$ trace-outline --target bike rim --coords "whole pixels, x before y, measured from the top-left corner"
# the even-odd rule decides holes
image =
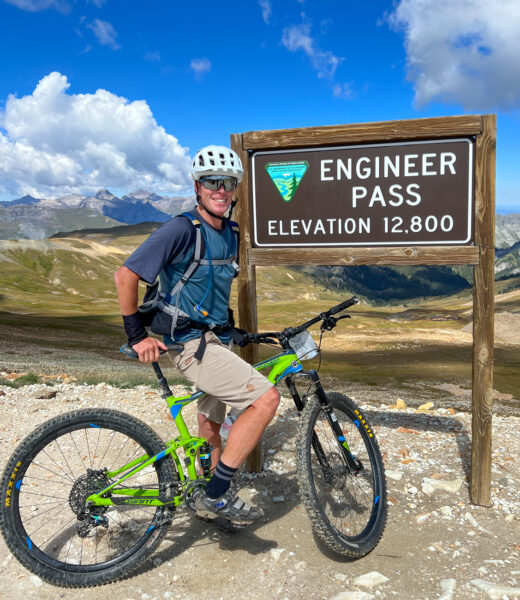
[[[346,464],[337,440],[323,411],[319,409],[314,422],[314,429],[324,453],[326,464],[321,464],[315,450],[311,450],[310,457],[314,491],[321,509],[331,528],[340,536],[350,542],[363,539],[372,528],[377,517],[381,494],[378,474],[374,470],[373,450],[351,418],[336,407],[335,412],[352,455],[360,459],[364,468],[356,474],[352,473]]]
[[[81,499],[97,490],[94,485],[105,487],[104,481],[82,483],[81,478],[86,476],[87,469],[94,471],[112,471],[147,452],[139,442],[127,434],[114,428],[90,423],[67,428],[43,440],[31,457],[21,466],[12,500],[21,540],[29,553],[42,562],[62,571],[89,572],[106,569],[125,560],[153,537],[162,518],[164,508],[128,505],[95,508],[100,519],[107,523],[108,527],[101,525],[88,528],[80,537],[78,528],[82,525],[75,511],[81,503]],[[151,465],[123,483],[123,487],[159,488],[158,472]]]

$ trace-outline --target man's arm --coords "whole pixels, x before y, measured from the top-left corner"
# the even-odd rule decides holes
[[[138,284],[141,277],[123,265],[115,273],[114,277],[117,290],[118,298],[122,315],[126,316],[134,314],[138,309]]]
[[[140,319],[138,311],[138,287],[140,276],[125,266],[124,265],[117,270],[114,276],[121,312],[125,323],[125,329],[130,338],[131,333],[140,332]],[[142,325],[142,333],[146,336],[131,345],[138,354],[140,362],[150,363],[158,360],[160,355],[159,349],[167,350],[166,346],[158,339],[148,336]]]

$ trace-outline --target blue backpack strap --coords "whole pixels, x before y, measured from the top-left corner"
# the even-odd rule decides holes
[[[160,310],[168,314],[172,317],[171,335],[173,335],[180,312],[179,302],[182,289],[188,280],[200,266],[202,257],[205,251],[203,247],[203,234],[200,220],[196,216],[189,212],[185,212],[178,215],[188,219],[194,227],[196,232],[194,254],[193,259],[179,280],[171,290],[170,293],[165,295],[159,305]],[[174,306],[171,304],[171,300],[177,294],[177,299]]]
[[[235,270],[235,277],[237,276],[240,270],[239,263],[240,236],[240,231],[239,224],[236,222],[230,220],[227,222],[235,234],[236,244],[235,256],[232,264]]]

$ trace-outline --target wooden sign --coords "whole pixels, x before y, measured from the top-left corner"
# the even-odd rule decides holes
[[[474,265],[473,299],[472,450],[470,497],[474,504],[489,506],[491,501],[491,451],[494,331],[494,266],[496,115],[466,115],[462,116],[268,131],[253,131],[231,135],[231,146],[240,155],[246,174],[237,191],[239,199],[236,216],[241,228],[241,270],[238,280],[239,324],[246,330],[257,331],[256,266],[279,265],[416,265],[459,264]],[[261,470],[260,452],[258,447],[248,461],[250,470]],[[257,362],[257,347],[252,345],[241,350],[248,362]]]
[[[253,247],[259,247],[436,245],[440,244],[463,245],[472,243],[474,140],[458,139],[335,147],[254,152],[251,159],[252,177]]]

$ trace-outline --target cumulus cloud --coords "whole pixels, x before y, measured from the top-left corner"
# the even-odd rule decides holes
[[[15,194],[31,193],[40,196],[57,196],[75,192],[93,192],[105,186],[125,190],[143,188],[163,194],[185,193],[190,187],[190,160],[186,149],[180,146],[177,140],[157,124],[146,101],[130,101],[101,88],[93,94],[71,94],[67,91],[70,86],[65,76],[54,71],[40,81],[32,94],[19,98],[10,95],[0,116],[0,187],[4,193]]]
[[[93,21],[87,24],[87,27],[92,30],[94,34],[100,43],[109,47],[115,50],[121,48],[117,42],[117,33],[112,24],[106,21],[95,19]]]
[[[262,13],[262,17],[265,23],[269,25],[271,15],[272,13],[272,9],[271,2],[268,0],[259,0],[259,5],[261,9]]]
[[[211,70],[212,66],[211,62],[206,58],[193,58],[190,63],[190,68],[194,71],[196,78],[202,78],[205,74]]]
[[[310,60],[312,66],[320,78],[332,78],[338,66],[343,59],[336,56],[330,51],[324,51],[320,49],[315,40],[311,35],[311,25],[308,23],[298,25],[294,25],[284,28],[282,38],[282,43],[289,51],[294,52],[303,51]]]
[[[408,71],[408,78],[415,83],[415,103],[421,106],[433,100],[459,103],[467,110],[516,109],[520,103],[520,2],[513,0],[401,0],[390,17],[391,25],[405,31]]]
[[[13,5],[22,10],[30,12],[39,12],[47,9],[52,8],[61,12],[70,12],[70,4],[65,0],[4,0],[9,4]]]

